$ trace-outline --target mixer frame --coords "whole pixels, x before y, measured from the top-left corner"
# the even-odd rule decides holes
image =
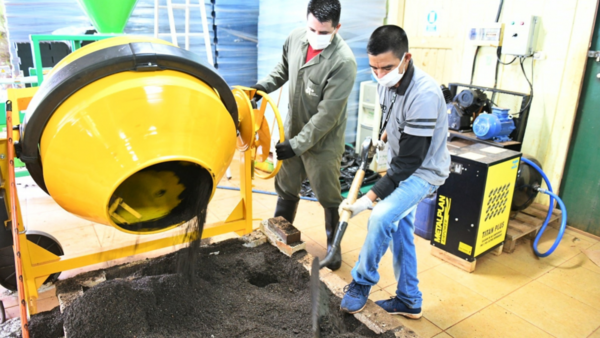
[[[3,135],[0,139],[0,154],[6,154],[10,156],[0,156],[0,167],[2,178],[0,189],[4,189],[7,210],[11,210],[10,196],[14,196],[16,214],[10,213],[10,221],[6,223],[18,222],[18,238],[23,276],[22,280],[24,295],[29,315],[37,314],[38,289],[50,275],[60,272],[84,267],[174,246],[184,244],[188,241],[190,236],[186,236],[183,226],[177,227],[178,231],[174,231],[169,236],[140,242],[135,244],[102,249],[101,251],[81,255],[73,254],[58,256],[27,240],[16,185],[6,180],[14,170],[14,166],[9,165],[14,159],[14,152],[9,152],[9,137]],[[233,232],[241,236],[252,232],[252,189],[253,165],[255,149],[251,147],[243,152],[239,152],[240,180],[240,200],[224,222],[218,222],[206,225],[202,235],[203,239]],[[8,92],[9,99],[16,109],[24,110],[34,94],[37,88],[11,89]],[[258,93],[266,99],[260,108],[253,111],[263,115],[268,102],[275,111],[276,107],[264,92]],[[276,116],[281,138],[283,137],[283,129],[280,117],[277,112]],[[7,132],[12,132],[12,139],[16,142],[19,138],[18,131],[7,128]],[[7,111],[7,120],[11,119],[13,111]],[[254,93],[247,92],[251,98]],[[258,125],[255,130],[260,130]],[[6,228],[11,225],[5,224]]]

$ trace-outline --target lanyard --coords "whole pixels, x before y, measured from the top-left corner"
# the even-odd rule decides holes
[[[379,140],[381,140],[382,135],[386,128],[390,118],[392,109],[397,97],[397,93],[395,91],[394,93],[389,107],[387,110],[387,115],[385,110],[383,113],[385,116],[385,121],[382,121],[379,132]]]

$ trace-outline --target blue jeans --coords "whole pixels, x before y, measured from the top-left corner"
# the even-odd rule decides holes
[[[393,266],[396,279],[398,283],[396,296],[410,308],[420,308],[422,304],[422,295],[418,288],[416,251],[414,243],[414,224],[416,208],[419,202],[429,195],[433,194],[437,188],[424,180],[413,175],[403,182],[388,196],[377,204],[374,208],[368,222],[368,233],[356,264],[351,273],[353,278],[357,283],[365,285],[374,285],[379,282],[380,276],[377,270],[381,259],[390,246],[393,256]]]

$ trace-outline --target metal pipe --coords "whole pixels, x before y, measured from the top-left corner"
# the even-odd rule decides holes
[[[154,38],[158,38],[159,32],[159,0],[155,0],[154,11]]]
[[[207,18],[206,9],[203,0],[199,0],[201,16],[202,20],[202,27],[204,35],[205,45],[206,48],[207,58],[210,64],[214,66],[215,64],[212,53],[211,48],[211,43],[209,39],[209,34]]]
[[[172,0],[167,0],[167,6],[169,21],[171,36],[172,43],[176,46],[178,46],[178,42],[177,40],[175,24],[173,11]]]
[[[189,6],[190,4],[190,0],[186,0],[185,13],[185,49],[189,51],[190,45],[190,35],[189,37],[190,31],[190,10]]]
[[[187,5],[185,4],[178,4],[177,3],[170,5],[175,9],[185,9]],[[191,4],[188,6],[191,8],[199,7],[199,5]],[[162,5],[158,7],[164,9],[169,7],[167,6]]]
[[[252,189],[252,192],[255,193],[270,195],[274,196],[278,196],[277,193],[273,192],[260,190]],[[217,189],[230,190],[239,191],[240,189],[241,188],[235,187],[221,186],[217,186]],[[306,197],[301,196],[300,199],[305,200],[317,202],[318,201],[316,198]]]
[[[204,33],[189,33],[188,35],[191,37],[197,37],[204,36]],[[157,35],[162,36],[171,36],[174,34],[168,33],[160,33]],[[175,33],[175,35],[179,37],[180,36],[186,36],[186,34],[187,33]]]

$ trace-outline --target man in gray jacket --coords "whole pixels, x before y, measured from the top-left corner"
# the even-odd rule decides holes
[[[318,200],[325,210],[325,223],[329,252],[339,220],[338,207],[342,201],[340,182],[339,182],[341,159],[344,149],[344,134],[346,123],[346,104],[354,83],[356,74],[356,62],[352,51],[339,35],[341,6],[338,0],[310,0],[307,9],[307,27],[295,29],[288,37],[283,47],[282,60],[266,78],[258,82],[254,87],[267,93],[273,92],[289,81],[289,109],[285,124],[285,141],[276,145],[277,159],[284,161],[275,181],[275,188],[279,196],[274,216],[282,216],[293,223],[297,209],[302,182],[308,177],[312,188]],[[341,254],[328,267],[333,270],[339,269],[341,262]]]
[[[447,146],[448,124],[445,100],[439,85],[433,78],[413,64],[407,34],[400,26],[386,25],[378,28],[372,33],[367,46],[369,61],[373,74],[377,77],[379,98],[381,106],[384,134],[381,139],[387,142],[390,148],[388,159],[389,168],[386,175],[374,185],[368,193],[352,204],[345,200],[339,208],[351,211],[353,217],[372,206],[377,197],[382,199],[373,209],[368,221],[368,233],[358,259],[351,273],[353,280],[347,287],[340,308],[347,313],[357,313],[365,307],[372,287],[379,282],[380,276],[377,270],[382,257],[389,247],[393,255],[393,266],[397,283],[396,295],[388,300],[375,302],[389,313],[417,319],[422,316],[422,295],[418,286],[416,249],[414,242],[415,217],[417,205],[427,196],[433,194],[439,186],[443,185],[448,176],[451,160]]]

